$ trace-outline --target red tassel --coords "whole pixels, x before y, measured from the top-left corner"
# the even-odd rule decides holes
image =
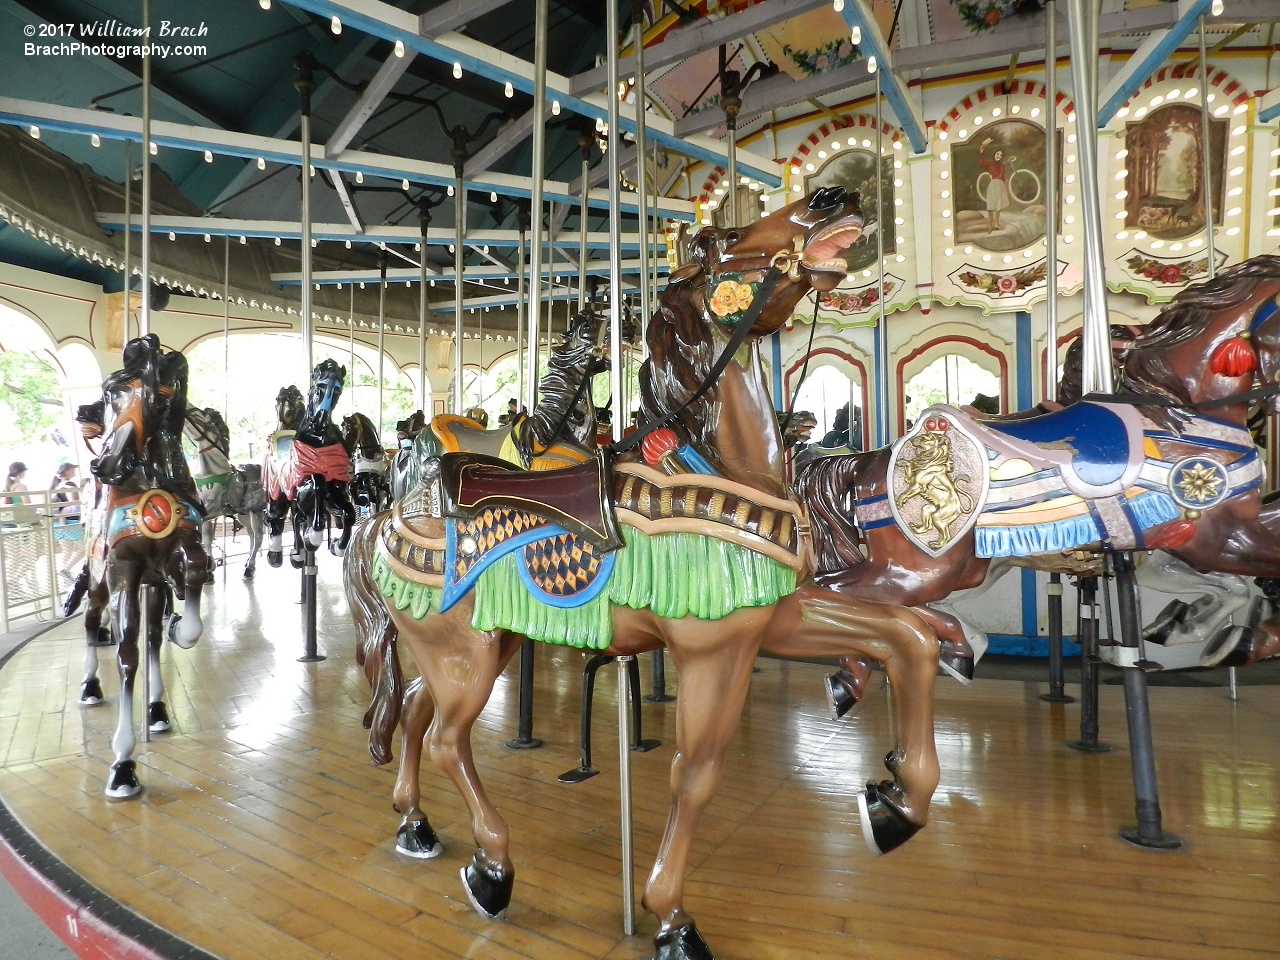
[[[1223,342],[1213,351],[1210,361],[1210,370],[1216,374],[1231,377],[1239,377],[1257,370],[1257,358],[1248,341],[1238,335]]]

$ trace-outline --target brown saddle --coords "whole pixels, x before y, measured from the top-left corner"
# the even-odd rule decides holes
[[[485,511],[497,508],[509,508],[532,513],[588,540],[603,551],[618,549],[624,543],[618,532],[612,499],[612,465],[605,460],[604,451],[599,451],[593,459],[566,468],[540,471],[526,471],[503,460],[480,454],[447,454],[441,458],[442,509],[445,516],[459,520],[472,520]]]

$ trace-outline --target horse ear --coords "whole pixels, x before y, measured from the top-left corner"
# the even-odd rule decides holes
[[[1221,343],[1213,352],[1210,359],[1210,368],[1213,373],[1224,376],[1237,377],[1250,373],[1257,369],[1257,357],[1246,339],[1238,335]]]

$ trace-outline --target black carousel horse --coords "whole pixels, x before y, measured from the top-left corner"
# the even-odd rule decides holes
[[[357,508],[364,508],[375,514],[391,505],[391,489],[387,479],[389,460],[381,444],[377,428],[366,415],[356,412],[342,420],[342,440],[352,464],[351,498]]]

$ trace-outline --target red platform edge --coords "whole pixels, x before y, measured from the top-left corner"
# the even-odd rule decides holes
[[[143,945],[95,915],[54,885],[18,854],[6,840],[0,837],[0,872],[42,921],[73,951],[84,960],[163,960],[162,955]]]

